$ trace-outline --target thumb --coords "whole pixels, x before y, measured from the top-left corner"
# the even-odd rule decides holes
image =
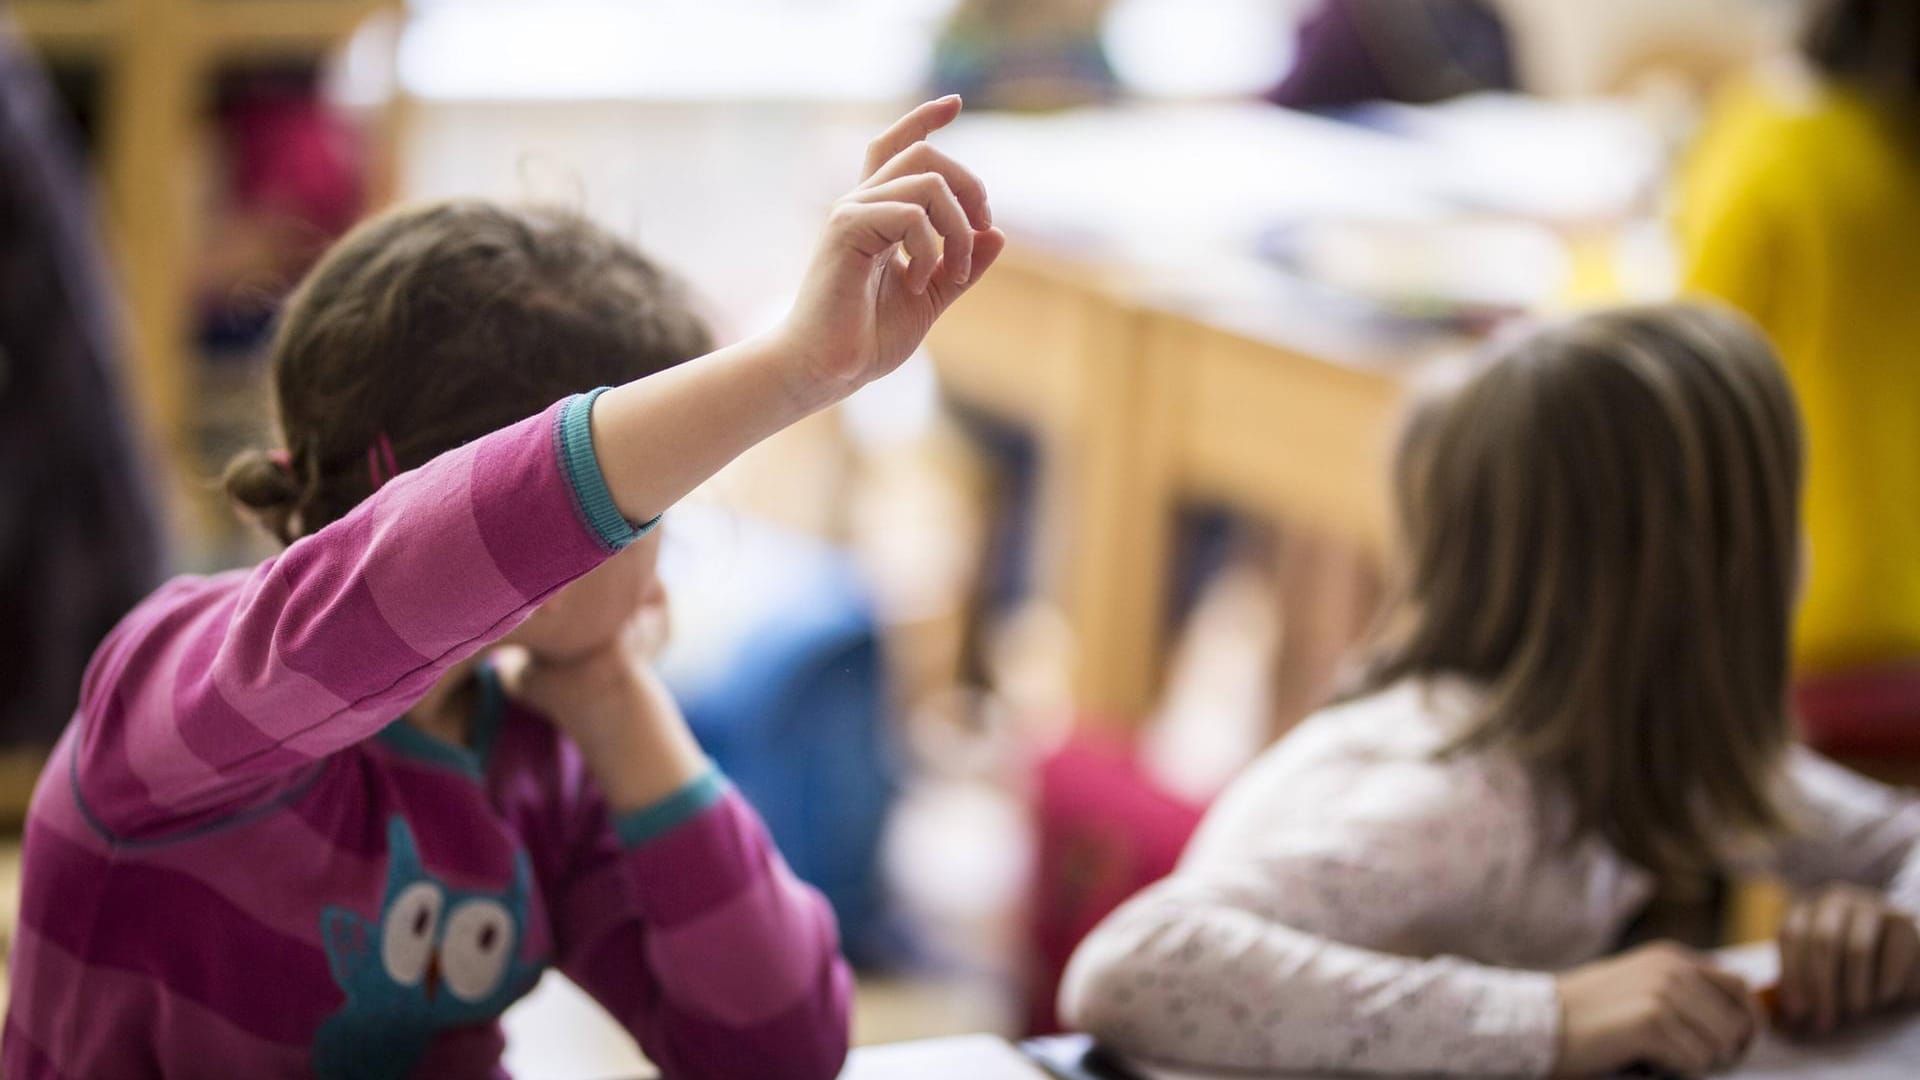
[[[929,285],[929,290],[933,295],[937,311],[942,313],[984,277],[1004,250],[1007,242],[1006,234],[996,226],[985,230],[975,230],[971,272],[967,282],[957,285],[938,274]]]

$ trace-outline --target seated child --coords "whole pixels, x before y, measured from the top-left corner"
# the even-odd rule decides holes
[[[893,369],[1002,248],[978,180],[923,141],[961,108],[954,97],[921,106],[872,144],[863,184],[838,202],[792,313],[772,332],[702,357],[710,341],[679,285],[621,241],[568,214],[461,202],[404,210],[360,227],[318,264],[284,311],[271,356],[284,451],[236,461],[227,487],[289,546],[252,570],[172,580],[125,619],[95,653],[77,709],[31,804],[3,1066],[13,1080],[166,1076],[471,1077],[500,1075],[500,1014],[552,966],[605,1005],[670,1077],[834,1077],[846,1053],[850,980],[829,909],[787,870],[755,814],[704,759],[641,652],[664,600],[653,576],[659,514],[748,446]],[[492,665],[487,649],[511,643],[525,663]]]
[[[1416,403],[1399,445],[1392,479],[1406,562],[1404,594],[1352,696],[1309,719],[1246,771],[1211,810],[1174,875],[1120,907],[1077,951],[1062,986],[1064,1016],[1123,1052],[1201,1067],[1473,1076],[1599,1075],[1636,1063],[1693,1076],[1736,1062],[1759,1023],[1752,993],[1706,958],[1666,942],[1608,955],[1652,896],[1684,894],[1722,870],[1772,870],[1809,891],[1782,929],[1784,1021],[1813,1034],[1920,998],[1920,804],[1793,746],[1787,704],[1789,625],[1800,573],[1800,436],[1790,391],[1767,343],[1746,321],[1722,309],[1674,305],[1591,314],[1500,350]]]

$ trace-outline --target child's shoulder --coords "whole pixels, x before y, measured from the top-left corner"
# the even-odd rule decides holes
[[[1479,702],[1480,692],[1469,683],[1452,679],[1413,679],[1318,711],[1263,754],[1235,786],[1267,803],[1282,803],[1303,815],[1342,815],[1387,808],[1416,816],[1441,813],[1460,803],[1520,804],[1524,796],[1524,781],[1513,762],[1494,753],[1443,753]]]
[[[1247,852],[1283,852],[1289,860],[1320,853],[1337,860],[1351,859],[1358,850],[1408,867],[1415,852],[1475,852],[1486,859],[1502,853],[1523,858],[1534,831],[1531,789],[1514,761],[1489,753],[1443,754],[1470,699],[1462,687],[1423,680],[1402,684],[1321,710],[1261,756],[1215,804],[1195,841],[1193,859],[1241,860]]]
[[[1429,759],[1445,745],[1479,701],[1481,692],[1465,679],[1441,678],[1409,678],[1361,697],[1350,698],[1317,711],[1276,745],[1275,749],[1292,748],[1299,751],[1356,755],[1368,758],[1419,760]]]
[[[182,574],[167,580],[127,612],[104,638],[94,654],[96,664],[103,657],[157,638],[166,638],[168,629],[185,626],[195,617],[239,596],[244,590],[250,571],[242,569],[212,574]]]

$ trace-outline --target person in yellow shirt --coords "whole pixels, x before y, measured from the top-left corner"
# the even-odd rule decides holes
[[[1803,62],[1757,76],[1725,95],[1683,176],[1678,221],[1690,291],[1719,297],[1746,311],[1770,334],[1788,370],[1805,416],[1809,470],[1804,509],[1811,552],[1805,599],[1794,631],[1808,737],[1832,750],[1920,749],[1920,0],[1829,0],[1816,4],[1802,41]]]

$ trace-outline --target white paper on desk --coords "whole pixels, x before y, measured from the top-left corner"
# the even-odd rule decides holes
[[[1005,1041],[993,1036],[971,1035],[855,1049],[840,1080],[1047,1080],[1047,1075]]]
[[[1920,1076],[1920,1019],[1911,1018],[1814,1044],[1797,1044],[1767,1033],[1760,1038],[1742,1068],[1719,1076],[1725,1080],[1907,1080]],[[1757,986],[1770,984],[1778,978],[1778,953],[1770,944],[1723,951],[1718,962]],[[1245,1073],[1206,1073],[1133,1063],[1132,1068],[1144,1080],[1336,1080],[1332,1077],[1259,1077]]]

